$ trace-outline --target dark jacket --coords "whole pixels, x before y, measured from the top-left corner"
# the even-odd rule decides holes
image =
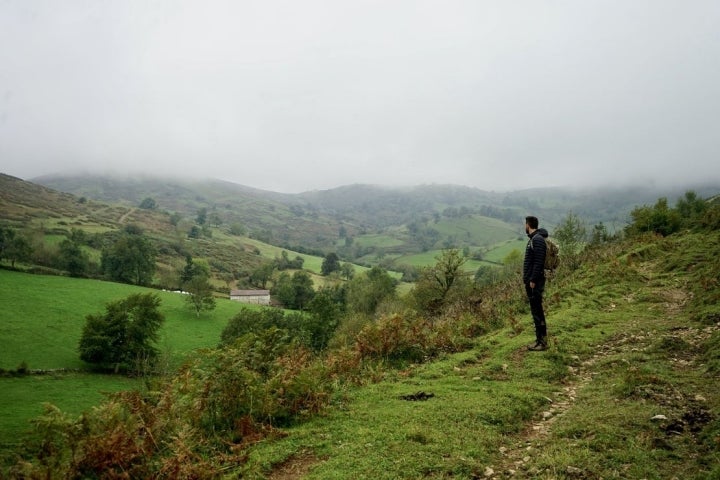
[[[544,265],[547,247],[545,240],[548,236],[548,232],[544,228],[540,228],[528,235],[530,238],[527,244],[525,253],[523,271],[523,279],[524,283],[534,282],[537,283],[545,278],[544,271]]]

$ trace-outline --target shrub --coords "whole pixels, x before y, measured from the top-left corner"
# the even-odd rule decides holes
[[[188,372],[195,387],[187,391],[194,396],[192,404],[202,428],[210,432],[233,429],[238,420],[247,417],[259,423],[284,424],[299,416],[317,412],[329,399],[331,390],[323,364],[307,349],[288,337],[287,332],[276,328],[271,328],[259,333],[249,333],[239,338],[233,343],[199,358]]]

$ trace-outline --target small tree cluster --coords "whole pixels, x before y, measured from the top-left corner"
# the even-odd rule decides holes
[[[304,310],[313,298],[315,294],[313,287],[313,282],[309,274],[303,271],[295,271],[291,277],[285,272],[281,273],[271,290],[272,295],[287,308],[300,310]]]
[[[221,346],[226,346],[231,344],[241,337],[249,333],[259,333],[272,328],[282,329],[293,340],[315,351],[322,351],[327,345],[339,323],[340,313],[338,306],[327,293],[321,292],[310,302],[308,313],[301,313],[297,312],[287,313],[280,309],[272,308],[251,309],[246,307],[228,321],[227,325],[221,333]]]
[[[111,246],[103,250],[101,263],[103,272],[113,280],[125,283],[140,285],[149,285],[152,281],[156,266],[155,262],[156,256],[156,250],[148,238],[144,236],[142,230],[136,227],[128,226]]]
[[[87,315],[79,344],[80,358],[85,361],[116,372],[123,371],[138,371],[148,365],[152,365],[157,356],[158,351],[155,345],[159,337],[159,330],[165,318],[159,310],[160,300],[158,296],[153,294],[133,294],[124,299],[107,304],[105,313]]]

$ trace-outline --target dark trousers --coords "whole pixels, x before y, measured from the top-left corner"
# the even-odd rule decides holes
[[[545,284],[545,279],[535,283],[535,287],[534,289],[530,287],[529,283],[524,284],[529,301],[532,316],[535,328],[536,338],[537,342],[546,343],[547,331],[546,323],[542,301]]]

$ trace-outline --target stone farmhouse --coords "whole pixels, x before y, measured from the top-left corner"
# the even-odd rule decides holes
[[[230,295],[230,300],[237,301],[249,304],[266,305],[270,305],[270,290],[231,290]]]

